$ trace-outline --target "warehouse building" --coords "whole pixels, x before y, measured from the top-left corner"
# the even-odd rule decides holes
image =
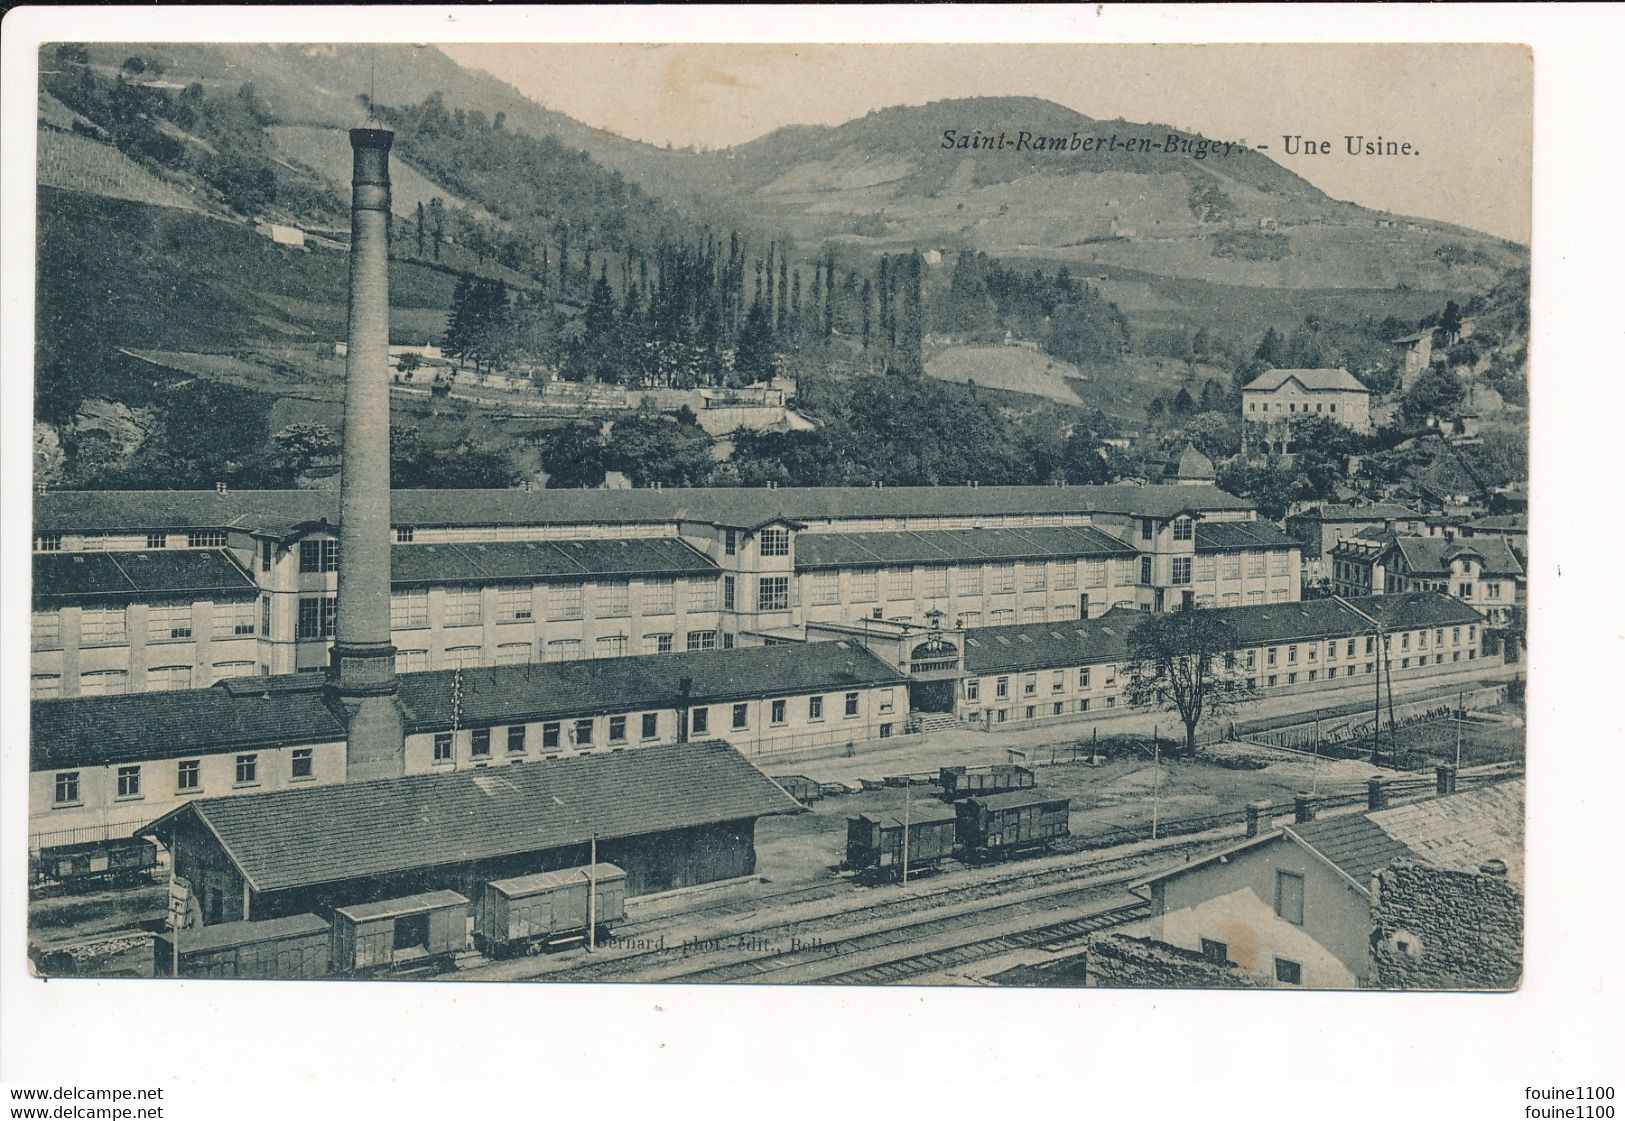
[[[1296,545],[1238,499],[1210,486],[717,489],[621,491],[404,491],[392,495],[391,632],[397,672],[714,649],[804,637],[807,624],[872,618],[917,619],[936,609],[964,626],[1093,618],[1118,605],[1160,611],[1184,606],[1282,602],[1298,597]],[[281,674],[325,670],[336,625],[340,527],[331,493],[295,492],[57,492],[36,499],[33,694],[40,698],[195,687],[244,673]],[[199,571],[193,584],[163,574],[201,553],[209,553],[215,576]]]
[[[798,748],[867,744],[902,732],[909,705],[907,677],[855,642],[814,642],[757,649],[406,674],[399,678],[406,774],[444,773],[676,745],[694,739],[721,739],[751,757]],[[31,849],[127,835],[135,826],[192,801],[341,783],[349,780],[345,713],[318,675],[233,678],[208,689],[34,702],[31,747]]]
[[[664,750],[560,759],[502,771],[419,775],[240,798],[202,798],[144,824],[138,832],[165,845],[174,855],[176,873],[192,886],[205,925],[271,919],[430,891],[449,890],[471,899],[490,880],[587,864],[595,844],[598,859],[626,870],[628,895],[641,895],[750,875],[756,871],[755,824],[761,816],[804,812],[794,799],[724,742],[676,744]]]

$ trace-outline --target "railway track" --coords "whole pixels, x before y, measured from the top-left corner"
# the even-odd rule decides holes
[[[1057,952],[1076,946],[1092,934],[1149,917],[1149,902],[1138,901],[1024,931],[981,938],[892,961],[854,969],[824,977],[821,984],[877,984],[892,983],[934,974],[1016,950],[1037,948]]]

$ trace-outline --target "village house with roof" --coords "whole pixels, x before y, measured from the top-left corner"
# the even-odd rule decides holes
[[[1283,454],[1290,449],[1287,426],[1294,420],[1309,415],[1319,415],[1360,433],[1369,433],[1372,429],[1369,389],[1344,368],[1278,369],[1265,371],[1242,388],[1242,418],[1248,427],[1263,426],[1259,437],[1265,450]]]

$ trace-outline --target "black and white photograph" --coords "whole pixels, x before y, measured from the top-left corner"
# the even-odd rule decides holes
[[[1525,898],[1558,905],[1526,865],[1526,790],[1571,744],[1537,732],[1565,651],[1530,619],[1567,566],[1531,492],[1531,415],[1559,380],[1531,326],[1538,52],[1519,42],[1045,42],[547,41],[544,35],[387,42],[307,16],[290,38],[100,37],[94,19],[31,46],[37,78],[7,84],[8,115],[31,98],[33,135],[8,137],[8,160],[32,158],[32,270],[7,265],[8,292],[31,286],[31,404],[31,469],[12,499],[7,604],[27,614],[28,714],[7,712],[7,780],[28,821],[10,817],[3,854],[26,929],[4,963],[5,984],[44,1000],[97,984],[135,1008],[202,986],[223,1009],[247,993],[485,992],[687,992],[714,985],[974,992],[980,1006],[1064,991],[1079,1009],[1135,991],[1197,991],[1256,1010],[1307,991],[1363,992],[1367,1014],[1427,992],[1493,1005],[1530,982]],[[966,1022],[933,1019],[946,1058]]]

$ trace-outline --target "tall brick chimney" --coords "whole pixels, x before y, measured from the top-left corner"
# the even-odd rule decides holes
[[[348,715],[347,777],[353,782],[404,774],[404,725],[398,701],[390,623],[390,552],[389,316],[388,283],[390,203],[389,156],[393,133],[376,127],[350,130],[354,159],[348,343],[340,504],[339,565],[334,644],[328,677]]]

